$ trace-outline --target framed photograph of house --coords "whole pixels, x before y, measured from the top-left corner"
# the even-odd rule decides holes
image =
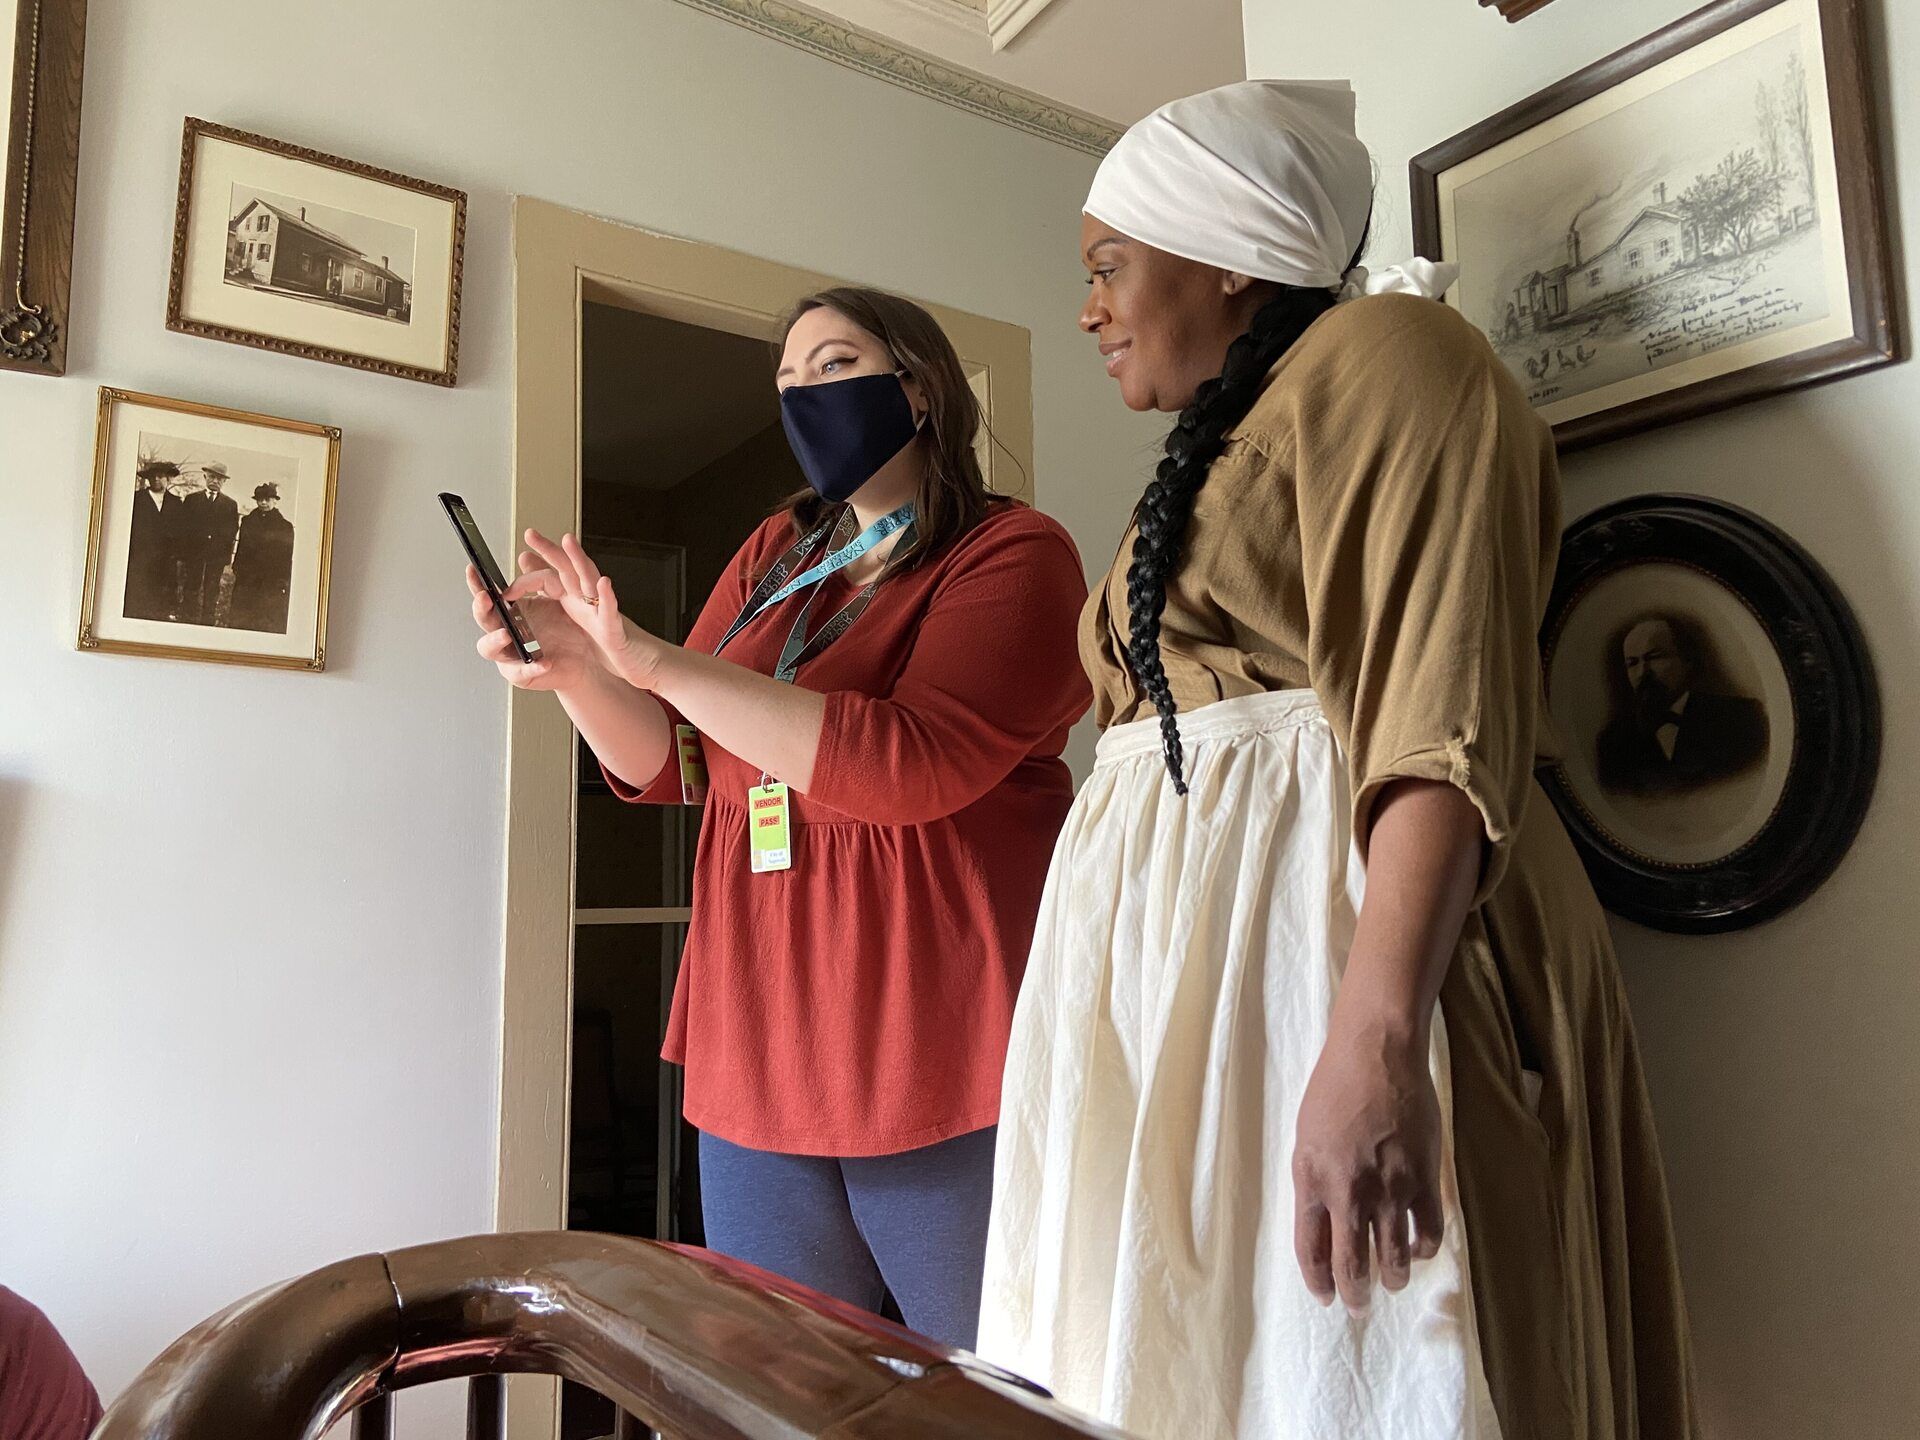
[[[1462,267],[1448,299],[1489,336],[1567,450],[1892,362],[1899,352],[1886,215],[1856,0],[1717,0],[1714,4],[1414,159],[1411,169],[1416,240],[1421,253]]]
[[[86,0],[0,0],[0,369],[55,375],[64,374],[68,334],[74,209],[77,184]]]
[[[1727,931],[1757,924],[1804,900],[1832,873],[1852,843],[1873,793],[1880,749],[1880,699],[1868,654],[1847,603],[1818,564],[1782,532],[1739,508],[1683,495],[1653,495],[1613,505],[1578,521],[1567,533],[1542,638],[1548,705],[1563,752],[1543,780],[1609,910],[1653,927],[1687,934]]]
[[[443,385],[456,382],[466,198],[462,192],[189,117],[185,124],[167,317],[169,329]]]
[[[317,671],[324,669],[332,528],[341,434],[337,428],[103,387],[100,393],[87,563],[78,640],[79,649]]]

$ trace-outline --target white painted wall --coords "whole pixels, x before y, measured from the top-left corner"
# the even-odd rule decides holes
[[[1920,495],[1913,464],[1920,447],[1920,370],[1907,365],[1570,456],[1563,469],[1569,518],[1633,493],[1659,489],[1706,493],[1750,507],[1799,538],[1829,570],[1856,608],[1879,667],[1889,718],[1883,780],[1860,841],[1840,873],[1802,909],[1760,930],[1711,940],[1664,937],[1624,924],[1616,926],[1666,1150],[1697,1341],[1703,1408],[1712,1440],[1892,1439],[1911,1435],[1920,1406],[1920,1324],[1912,1298],[1920,1292],[1920,1144],[1920,932],[1913,922],[1920,739],[1906,719],[1920,676]],[[1696,8],[1692,0],[1562,0],[1513,27],[1464,0],[1368,0],[1363,31],[1342,11],[1292,0],[1245,0],[1249,74],[1308,78],[1352,77],[1360,95],[1360,124],[1381,168],[1374,255],[1388,261],[1410,253],[1406,163],[1414,154]],[[1920,111],[1912,86],[1920,65],[1920,9],[1905,0],[1867,0],[1897,226],[1920,235]]]
[[[47,1308],[109,1396],[178,1332],[247,1291],[342,1256],[488,1228],[492,1201],[498,1072],[505,692],[475,657],[457,555],[433,492],[463,490],[498,545],[504,542],[510,421],[509,194],[516,191],[929,297],[1033,328],[1039,476],[1048,502],[1104,566],[1159,426],[1129,421],[1072,322],[1081,298],[1076,216],[1094,161],[808,56],[667,0],[582,0],[532,13],[516,0],[333,0],[321,35],[306,3],[92,0],[70,374],[62,381],[0,373],[0,532],[8,536],[8,672],[0,687],[0,1279]],[[321,677],[75,653],[96,387],[100,382],[339,424],[345,430],[328,673]],[[190,112],[470,190],[461,386],[450,391],[165,333],[162,320],[182,116]]]
[[[1240,0],[1055,0],[1002,51],[991,50],[983,16],[932,0],[807,0],[804,7],[826,13],[920,51],[1119,124],[1131,123],[1168,100],[1244,78]]]

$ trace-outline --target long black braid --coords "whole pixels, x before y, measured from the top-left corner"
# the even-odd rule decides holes
[[[1136,512],[1137,533],[1127,578],[1130,637],[1127,660],[1138,682],[1159,713],[1166,764],[1178,795],[1187,793],[1176,706],[1162,661],[1160,635],[1168,580],[1179,564],[1197,493],[1225,446],[1228,433],[1246,416],[1260,392],[1267,372],[1336,298],[1332,291],[1285,286],[1257,312],[1247,332],[1231,343],[1220,375],[1201,384],[1165,441],[1165,455]]]

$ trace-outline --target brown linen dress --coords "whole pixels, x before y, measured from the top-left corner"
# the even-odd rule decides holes
[[[1544,707],[1536,638],[1557,557],[1560,495],[1552,439],[1486,341],[1449,307],[1410,296],[1377,296],[1340,305],[1322,317],[1280,362],[1201,489],[1164,614],[1161,651],[1181,711],[1260,692],[1313,689],[1349,762],[1357,835],[1379,790],[1401,777],[1456,784],[1483,813],[1489,842],[1485,874],[1441,996],[1453,1068],[1456,1161],[1484,1364],[1505,1440],[1685,1440],[1697,1434],[1687,1324],[1655,1132],[1622,985],[1602,914],[1570,841],[1533,773],[1555,750]],[[1102,728],[1153,716],[1124,659],[1131,529],[1083,621],[1082,647]]]

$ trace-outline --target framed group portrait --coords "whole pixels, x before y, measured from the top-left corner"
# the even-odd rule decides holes
[[[103,387],[100,393],[88,550],[78,643],[85,650],[318,671],[324,669],[332,531],[341,434],[333,427]]]
[[[1570,528],[1541,637],[1548,706],[1563,754],[1543,778],[1608,909],[1670,932],[1707,933],[1757,925],[1805,899],[1833,872],[1857,833],[1872,795],[1880,752],[1880,700],[1868,653],[1847,603],[1818,564],[1782,532],[1737,507],[1689,496],[1655,494],[1603,508]]]
[[[461,191],[190,117],[185,123],[167,314],[168,329],[450,387],[456,381],[466,201]]]
[[[1422,255],[1461,267],[1448,299],[1484,332],[1568,450],[1889,363],[1900,354],[1886,204],[1857,0],[1721,0],[1415,158],[1410,169],[1416,241]]]

